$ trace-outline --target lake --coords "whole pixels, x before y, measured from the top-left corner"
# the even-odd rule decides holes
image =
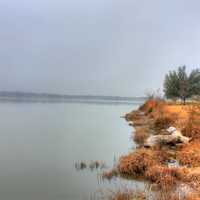
[[[63,103],[26,103],[2,102],[0,105],[0,157],[1,161],[0,170],[0,195],[1,199],[18,200],[86,200],[95,198],[95,194],[102,189],[109,188],[113,188],[121,184],[127,184],[128,182],[119,179],[109,182],[110,181],[99,182],[98,175],[102,172],[99,170],[92,170],[87,169],[79,171],[75,170],[75,163],[79,161],[84,161],[89,162],[93,160],[101,160],[105,162],[108,167],[112,167],[113,163],[123,154],[127,153],[135,146],[130,137],[132,130],[124,119],[120,118],[120,116],[138,107],[138,103],[105,103],[94,102],[90,103],[77,102]]]

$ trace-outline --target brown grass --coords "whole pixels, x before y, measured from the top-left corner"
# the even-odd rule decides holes
[[[133,134],[133,138],[135,142],[139,144],[143,144],[145,140],[149,137],[149,132],[147,127],[139,127],[141,128],[137,128]]]
[[[163,116],[158,118],[157,118],[154,123],[154,127],[157,129],[165,129],[173,125],[175,120],[176,119],[171,118],[173,117],[165,116],[167,117]]]
[[[141,119],[141,116],[140,111],[133,111],[129,113],[128,112],[125,116],[125,119],[128,121],[136,121]]]
[[[121,191],[117,192],[112,198],[109,199],[112,200],[134,200],[132,199],[137,200],[144,200],[146,199],[144,194],[143,193],[135,192],[130,192],[126,193],[128,192],[122,192]]]
[[[144,149],[139,149],[132,153],[126,156],[121,157],[119,162],[118,169],[121,174],[124,174],[137,177],[140,176],[144,176],[146,170],[151,166],[155,164],[156,164],[155,159],[155,157],[150,150]]]
[[[182,131],[185,136],[190,137],[194,140],[195,139],[200,139],[200,104],[193,104],[195,105],[191,105],[187,107],[188,115],[188,119],[186,124]]]
[[[138,123],[138,125],[142,124],[142,126],[136,128],[134,139],[137,143],[142,144],[149,134],[149,132],[152,127],[156,134],[161,134],[161,130],[173,126],[182,131],[185,136],[192,138],[192,142],[186,145],[171,149],[165,149],[161,146],[149,149],[141,148],[126,156],[121,157],[117,168],[120,174],[130,176],[128,177],[142,178],[158,186],[160,195],[156,196],[155,200],[200,200],[200,152],[200,103],[192,103],[184,105],[169,103],[152,99],[147,101],[144,105],[140,107],[139,111],[130,113],[128,117],[133,121]],[[188,185],[196,191],[198,192],[193,195],[189,195],[183,198],[172,192],[180,182]],[[165,165],[167,160],[173,155],[184,167],[177,168],[170,168]],[[141,111],[145,113],[145,116],[140,115]]]
[[[149,114],[155,111],[155,110],[159,110],[157,109],[163,107],[161,106],[165,104],[165,101],[164,100],[156,99],[151,99],[147,101],[141,106],[140,106],[139,110],[145,112],[147,114]]]
[[[188,167],[199,167],[200,165],[200,144],[197,140],[197,142],[193,142],[188,144],[188,145],[183,146],[177,153],[177,158],[179,161],[181,165],[186,165]]]
[[[200,200],[200,196],[198,195],[194,195],[196,194],[192,195],[189,195],[188,198],[187,196],[185,200]]]
[[[198,194],[191,194],[186,196],[182,196],[178,194],[174,193],[174,191],[161,191],[156,195],[155,200],[200,200],[200,198]]]
[[[114,168],[108,171],[103,172],[101,177],[103,178],[101,179],[105,179],[110,180],[114,177],[118,176],[118,172],[117,169]]]
[[[155,165],[162,164],[164,163],[166,159],[166,155],[163,152],[155,150],[149,149],[141,148],[139,149],[138,149],[134,152],[126,156],[122,156],[120,159],[118,166],[118,170],[120,174],[133,176],[134,177],[144,177],[145,174],[147,170],[151,167]]]
[[[145,192],[139,190],[126,188],[122,187],[124,188],[121,188],[115,191],[110,190],[106,192],[105,193],[101,199],[108,200],[145,200],[146,198]]]
[[[147,179],[151,182],[156,184],[159,188],[159,189],[166,190],[172,189],[177,183],[177,182],[181,177],[181,170],[178,168],[170,168],[165,166],[161,166],[157,165],[159,166],[153,166],[146,171],[145,175]]]

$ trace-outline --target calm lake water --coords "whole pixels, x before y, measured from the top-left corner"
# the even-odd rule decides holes
[[[95,192],[105,188],[114,187],[124,182],[121,180],[98,182],[98,174],[101,171],[91,171],[88,169],[81,171],[77,171],[74,166],[76,161],[82,161],[101,160],[105,161],[107,165],[111,167],[114,159],[131,150],[134,145],[130,138],[132,130],[124,119],[119,117],[123,114],[137,108],[139,105],[123,104],[67,103],[0,103],[0,164],[0,199],[7,200],[30,200],[84,200],[93,199]]]

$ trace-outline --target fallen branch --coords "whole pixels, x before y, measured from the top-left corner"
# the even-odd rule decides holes
[[[145,142],[144,146],[147,147],[152,147],[158,144],[162,145],[163,144],[174,145],[181,144],[179,143],[185,144],[189,143],[190,139],[190,138],[183,136],[181,132],[176,130],[176,128],[172,127],[168,128],[167,131],[171,134],[169,135],[155,135],[148,137],[146,141]]]

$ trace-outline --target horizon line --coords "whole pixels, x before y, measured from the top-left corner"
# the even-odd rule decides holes
[[[73,97],[71,96],[78,97],[114,97],[131,98],[147,98],[144,96],[128,96],[112,95],[108,95],[92,94],[68,94],[64,93],[60,94],[62,93],[45,92],[39,92],[27,91],[11,90],[13,91],[7,90],[0,90],[0,94],[4,93],[17,94],[17,93],[20,94],[20,93],[23,94],[27,94],[40,95],[44,95],[61,96],[69,96]]]

